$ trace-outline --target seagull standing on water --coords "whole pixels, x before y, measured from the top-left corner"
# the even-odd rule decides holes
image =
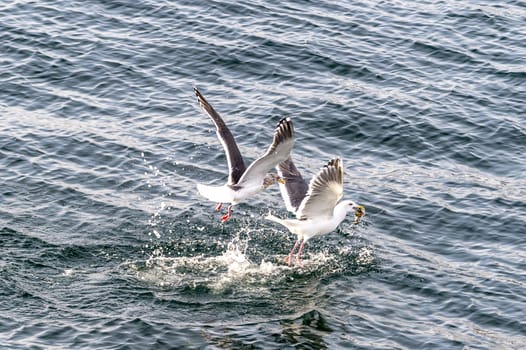
[[[299,250],[296,256],[296,265],[301,265],[300,257],[306,241],[315,236],[326,234],[336,229],[341,222],[345,219],[347,212],[355,210],[355,216],[354,220],[356,224],[365,213],[365,208],[349,200],[345,200],[338,203],[343,194],[343,168],[341,158],[331,159],[312,180],[308,186],[295,166],[290,157],[277,166],[278,174],[286,180],[285,184],[279,186],[287,209],[296,214],[296,219],[280,219],[270,214],[265,218],[287,227],[289,231],[297,235],[297,241],[285,260],[288,265],[292,265],[292,256],[299,245]]]
[[[223,203],[230,203],[226,214],[221,217],[221,223],[226,222],[232,215],[232,206],[278,182],[285,183],[284,179],[273,173],[268,172],[289,157],[294,141],[294,131],[292,122],[290,118],[284,118],[280,120],[274,131],[273,141],[264,155],[254,161],[247,168],[233,136],[221,117],[200,93],[198,89],[194,87],[194,91],[200,105],[215,124],[217,136],[225,151],[229,170],[228,182],[222,186],[210,186],[202,184],[197,184],[197,189],[202,196],[212,201],[217,202],[216,211],[220,210]]]

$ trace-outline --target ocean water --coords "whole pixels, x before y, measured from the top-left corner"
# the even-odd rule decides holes
[[[3,349],[519,349],[526,345],[526,3],[522,1],[171,1],[23,0],[1,2],[0,16],[0,344]],[[355,226],[350,215],[337,231],[307,242],[302,268],[281,263],[296,239],[282,228],[263,219],[269,210],[280,217],[286,214],[277,186],[234,208],[234,217],[223,226],[214,205],[196,193],[196,182],[220,184],[226,181],[226,161],[212,123],[200,109],[192,90],[194,84],[224,117],[248,162],[260,156],[269,143],[276,121],[290,115],[297,131],[293,159],[308,180],[331,158],[341,156],[345,169],[345,197],[364,205],[368,214]]]

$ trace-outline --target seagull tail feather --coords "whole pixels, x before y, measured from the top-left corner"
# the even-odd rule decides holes
[[[285,225],[282,219],[280,219],[277,217],[273,215],[269,212],[269,214],[264,218],[266,219],[280,224],[285,226]]]

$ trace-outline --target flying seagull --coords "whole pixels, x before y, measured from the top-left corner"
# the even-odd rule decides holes
[[[264,154],[246,167],[240,152],[233,136],[221,117],[200,93],[198,89],[194,87],[194,91],[200,105],[206,113],[213,121],[216,127],[216,134],[225,151],[229,170],[228,181],[224,186],[211,186],[197,183],[197,189],[202,196],[212,201],[217,202],[216,211],[220,210],[223,203],[230,203],[226,214],[221,217],[221,223],[226,222],[232,215],[232,207],[257,193],[278,182],[282,183],[286,182],[281,177],[274,173],[269,173],[270,170],[289,157],[294,141],[294,131],[292,122],[290,118],[284,118],[279,121],[274,131],[273,141]]]
[[[300,257],[306,241],[315,236],[326,234],[336,229],[341,222],[345,219],[347,212],[355,210],[355,216],[354,220],[356,224],[365,213],[365,208],[349,200],[345,200],[338,203],[343,194],[343,168],[341,159],[337,158],[329,161],[310,182],[308,186],[295,166],[290,157],[277,166],[278,174],[287,181],[280,188],[287,210],[295,213],[297,219],[280,219],[270,214],[265,218],[285,226],[291,232],[297,234],[297,241],[285,260],[288,265],[292,265],[292,256],[299,245],[299,250],[296,256],[296,265],[301,265]]]

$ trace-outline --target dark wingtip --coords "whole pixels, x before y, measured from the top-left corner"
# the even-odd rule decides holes
[[[280,120],[275,129],[275,133],[279,135],[283,138],[293,138],[294,136],[294,129],[292,121],[290,117],[286,117],[281,119]]]
[[[278,127],[283,124],[287,124],[292,125],[292,121],[290,117],[283,117],[285,118],[281,118],[277,124],[277,128]]]
[[[330,160],[325,166],[326,167],[334,166],[335,167],[340,167],[342,166],[342,162],[340,158],[338,157]]]
[[[339,157],[331,159],[326,165],[324,165],[322,169],[327,169],[330,175],[331,174],[332,174],[333,180],[339,182],[343,182],[343,168],[342,161]],[[333,171],[334,168],[334,173]]]
[[[204,97],[200,92],[196,85],[195,87],[194,85],[193,89],[198,102],[200,106],[206,110],[208,109],[212,109],[212,108]]]
[[[196,88],[198,87],[194,85],[193,88],[194,93],[198,99],[202,98],[202,96],[198,88]]]

